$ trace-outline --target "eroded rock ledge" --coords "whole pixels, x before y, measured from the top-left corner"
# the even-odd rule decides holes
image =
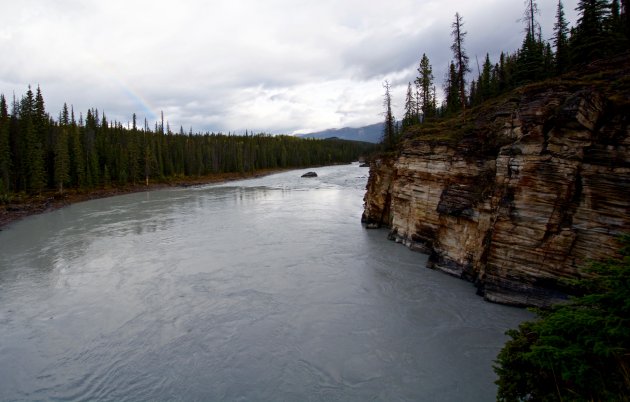
[[[434,139],[419,128],[408,136],[398,153],[372,162],[365,200],[364,222],[372,226],[390,227],[390,238],[431,255],[428,266],[474,282],[483,296],[490,301],[515,305],[542,306],[564,299],[572,292],[565,280],[578,277],[585,262],[613,256],[618,247],[615,237],[630,230],[630,128],[629,62],[627,58],[589,66],[581,75],[523,88],[478,110],[473,110],[454,138]]]

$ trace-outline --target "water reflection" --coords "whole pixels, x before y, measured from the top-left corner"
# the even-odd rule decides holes
[[[469,284],[423,268],[426,257],[386,240],[386,231],[365,231],[359,223],[366,171],[352,165],[318,169],[317,180],[301,180],[299,171],[223,185],[158,191],[87,202],[19,222],[0,235],[0,400],[341,400],[489,400],[494,398],[492,361],[504,339],[503,332],[527,316],[525,311],[484,303]]]

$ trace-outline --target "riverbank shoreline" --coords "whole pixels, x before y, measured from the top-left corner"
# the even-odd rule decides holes
[[[0,204],[0,231],[5,230],[10,224],[29,216],[50,212],[80,202],[96,199],[106,198],[126,194],[171,188],[197,186],[256,178],[286,171],[291,169],[264,169],[253,172],[241,173],[221,173],[198,177],[181,177],[163,181],[151,183],[147,186],[143,184],[130,185],[118,187],[112,186],[89,190],[69,189],[61,193],[55,190],[47,190],[38,195],[12,194],[11,199],[8,203]]]

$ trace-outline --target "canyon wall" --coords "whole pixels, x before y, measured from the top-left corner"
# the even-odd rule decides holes
[[[582,276],[585,263],[614,255],[618,248],[616,236],[630,231],[630,131],[628,124],[630,114],[629,75],[628,63],[623,59],[615,65],[603,67],[595,65],[581,74],[523,88],[445,123],[416,127],[407,133],[398,150],[371,162],[363,219],[368,227],[385,226],[390,228],[390,238],[416,250],[430,254],[429,267],[472,281],[487,300],[506,304],[543,306],[565,299],[572,291],[566,280]]]

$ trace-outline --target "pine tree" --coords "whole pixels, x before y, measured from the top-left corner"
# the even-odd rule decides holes
[[[542,39],[540,33],[540,24],[536,21],[535,17],[539,12],[538,7],[536,1],[532,0],[525,0],[525,10],[523,19],[526,23],[526,32],[536,41],[540,42]]]
[[[459,92],[459,100],[461,105],[461,109],[466,109],[466,84],[465,75],[470,71],[469,64],[469,59],[464,48],[464,40],[467,32],[463,31],[463,20],[459,13],[456,13],[454,22],[452,24],[452,30],[451,34],[454,40],[451,46],[454,56],[454,60],[457,74],[455,78],[455,85]]]
[[[546,77],[547,72],[545,69],[545,44],[537,39],[536,35],[533,35],[528,31],[518,54],[516,69],[516,80],[517,84],[521,84],[540,80]]]
[[[70,161],[71,173],[70,173],[73,184],[77,187],[82,188],[86,186],[85,167],[85,159],[81,137],[80,128],[74,123],[72,122],[70,140]]]
[[[66,103],[64,102],[59,123],[63,125],[67,125],[70,124],[70,120],[68,108]]]
[[[587,63],[608,55],[609,42],[606,34],[604,21],[609,16],[609,5],[607,0],[580,0],[576,9],[580,14],[575,32],[572,36],[572,42],[571,46],[572,50],[573,62],[577,64],[583,63]]]
[[[546,42],[544,46],[543,61],[543,72],[541,75],[541,79],[547,78],[552,76],[552,72],[555,66],[554,61],[554,54],[552,49],[550,43]]]
[[[8,114],[7,104],[4,95],[0,95],[0,196],[1,196],[9,192],[10,188],[11,157],[10,150],[10,139],[9,134],[10,120]]]
[[[630,38],[624,26],[624,18],[619,0],[613,0],[610,6],[610,14],[606,21],[605,29],[610,44],[609,55],[623,53],[629,47]]]
[[[482,101],[488,100],[494,95],[493,90],[491,85],[491,81],[492,71],[493,67],[490,61],[489,54],[487,53],[482,69],[481,76],[479,82],[480,83],[479,88],[480,94]]]
[[[445,110],[447,114],[450,114],[461,110],[462,104],[463,103],[460,98],[459,83],[458,77],[459,77],[456,66],[454,61],[451,61],[448,71],[445,84],[446,101],[446,105]]]
[[[21,177],[22,188],[27,189],[32,192],[41,192],[45,185],[45,175],[43,146],[42,141],[38,134],[36,123],[41,123],[37,110],[43,107],[40,99],[39,104],[36,108],[36,100],[29,85],[26,95],[22,99],[20,106],[20,135],[21,141],[20,152],[23,156],[22,160]]]
[[[556,21],[554,25],[554,33],[553,42],[556,49],[555,59],[556,69],[556,73],[560,74],[564,72],[568,69],[570,61],[568,37],[569,31],[568,24],[565,17],[564,8],[561,0],[558,0],[556,15]]]
[[[409,82],[405,101],[405,114],[402,123],[402,128],[403,130],[407,127],[411,126],[417,122],[416,112],[417,108],[416,105],[416,101],[413,94],[411,82]]]
[[[55,166],[54,173],[55,183],[58,189],[59,193],[63,193],[64,185],[68,185],[70,182],[70,160],[68,148],[68,134],[65,127],[60,129],[55,148]]]
[[[395,120],[392,112],[391,103],[390,83],[386,80],[383,86],[385,89],[384,102],[383,102],[385,109],[384,116],[385,114],[384,130],[382,142],[388,150],[394,149],[396,141],[395,132]]]
[[[432,67],[426,54],[423,54],[418,70],[419,75],[416,80],[417,91],[419,96],[417,99],[418,104],[422,113],[423,122],[427,117],[432,117],[435,113],[435,102],[431,92],[432,89],[434,76],[433,77]]]
[[[37,140],[38,153],[40,153],[42,160],[42,187],[37,190],[40,191],[44,188],[52,177],[46,173],[52,174],[53,170],[54,150],[51,130],[49,129],[50,123],[50,119],[45,109],[45,104],[40,86],[38,84],[35,97],[35,113],[33,118],[33,122]]]

